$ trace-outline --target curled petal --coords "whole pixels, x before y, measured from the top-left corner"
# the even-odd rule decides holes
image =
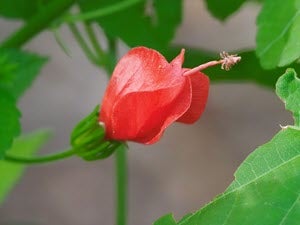
[[[204,74],[200,72],[196,72],[186,77],[188,77],[191,81],[192,91],[192,99],[190,107],[176,122],[180,122],[190,124],[196,122],[199,118],[203,112],[205,108],[208,96],[209,90],[209,78]]]

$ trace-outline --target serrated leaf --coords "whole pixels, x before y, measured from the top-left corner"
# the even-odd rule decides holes
[[[7,93],[0,90],[0,160],[3,156],[3,155],[7,149],[11,147],[14,137],[18,136],[20,132],[20,127],[19,118],[21,114],[20,113],[16,106],[15,100],[8,94]]]
[[[215,225],[234,224],[253,225],[258,224],[279,225],[298,225],[300,220],[299,208],[300,202],[300,130],[289,128],[279,132],[270,142],[260,147],[245,160],[235,174],[236,179],[225,192],[203,208],[182,220],[178,225]],[[162,223],[159,225],[166,225]]]
[[[1,15],[8,18],[23,19],[28,19],[37,12],[42,5],[43,2],[47,2],[50,0],[0,0],[0,15]]]
[[[300,90],[300,79],[298,78],[296,73],[294,69],[288,69],[285,74],[281,76],[278,80],[276,84],[276,92],[277,94],[282,100],[285,104],[287,110],[289,110],[293,112],[293,116],[295,121],[295,125],[299,127],[300,127]]]
[[[207,8],[212,15],[218,19],[223,21],[224,20],[237,11],[247,0],[221,0],[223,1],[217,0],[207,0],[205,1]]]
[[[257,55],[259,56],[262,66],[267,69],[271,69],[280,66],[284,66],[288,65],[300,57],[300,45],[299,41],[300,29],[300,0],[291,0],[283,2],[280,0],[265,0],[263,7],[257,19],[258,30],[257,35]]]
[[[195,213],[188,215],[177,223],[179,225],[222,225],[229,224],[258,225],[262,224],[273,225],[298,225],[300,220],[300,131],[299,127],[293,126],[289,126],[278,133],[272,140],[258,148],[248,156],[235,173],[235,179],[223,194],[219,195],[210,203]],[[277,91],[281,97],[287,102],[291,101],[295,104],[292,108],[296,111],[300,110],[299,98],[294,96],[289,99],[290,95],[300,91],[294,72],[290,70],[279,79],[277,83]],[[159,225],[166,225],[163,222]]]
[[[119,37],[128,45],[132,47],[140,45],[151,47],[157,49],[161,49],[168,45],[175,33],[177,27],[181,21],[182,4],[182,0],[165,0],[163,1],[157,0],[151,1],[142,1],[125,10],[115,13],[111,15],[95,19],[108,35],[112,37]],[[80,5],[83,11],[93,10],[106,7],[122,1],[123,0],[113,0],[109,1],[103,0],[80,0]]]
[[[47,60],[46,58],[33,54],[28,53],[13,49],[0,49],[0,90],[4,90],[9,93],[17,99],[22,95],[24,91],[28,88],[39,73],[41,68]]]
[[[48,130],[41,130],[33,133],[22,136],[15,139],[12,147],[9,152],[24,156],[29,156],[33,155],[36,151],[40,149],[49,138],[51,136],[51,132]],[[0,160],[0,205],[5,199],[5,198],[13,186],[14,186],[21,176],[25,168],[25,165],[12,163]]]

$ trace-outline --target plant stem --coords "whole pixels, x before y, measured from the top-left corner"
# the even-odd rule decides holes
[[[116,49],[117,47],[115,38],[108,37],[110,36],[107,33],[106,35],[108,38],[108,44],[111,56],[111,58],[114,60],[112,60],[115,65],[116,61],[116,57],[117,59],[116,53],[117,49]]]
[[[35,164],[46,163],[63,159],[67,158],[75,154],[76,153],[76,149],[70,149],[68,150],[50,155],[33,157],[27,157],[19,156],[11,154],[8,151],[5,155],[3,159],[10,162],[24,164]]]
[[[68,25],[76,40],[82,49],[86,56],[90,61],[91,62],[96,65],[101,66],[98,59],[90,49],[89,47],[82,36],[80,32],[74,23],[69,23]]]
[[[44,29],[55,19],[60,15],[67,9],[76,1],[74,0],[53,0],[55,1],[51,1],[43,8],[18,30],[10,36],[5,40],[4,40],[0,46],[0,48],[19,48],[38,33],[42,31]]]
[[[144,0],[129,0],[125,1],[121,1],[118,3],[102,8],[95,10],[89,12],[72,15],[68,15],[63,18],[62,17],[63,22],[72,22],[88,20],[106,16],[126,9],[132,7],[132,6],[141,2],[146,1]]]
[[[107,55],[108,61],[107,59],[106,69],[108,73],[108,74],[109,79],[112,74],[114,69],[114,68],[116,64],[117,58],[117,48],[116,39],[112,37],[110,37],[106,32],[105,34],[107,38],[108,48],[109,50]]]
[[[128,214],[127,207],[128,207],[127,202],[127,184],[128,180],[127,173],[127,149],[126,145],[121,145],[115,152],[115,169],[116,179],[115,183],[116,193],[116,212],[115,225],[127,225],[127,212]],[[106,34],[108,42],[109,53],[109,59],[108,64],[105,65],[106,69],[108,73],[108,78],[112,74],[117,58],[117,53],[116,42],[115,38],[110,37]]]
[[[123,144],[123,146],[117,149],[115,153],[116,163],[116,194],[117,200],[116,198],[117,203],[116,212],[116,224],[114,225],[126,225],[127,221],[127,164],[126,149]]]
[[[97,37],[95,33],[91,24],[91,23],[84,22],[84,26],[87,34],[92,45],[99,58],[102,60],[106,57],[105,54],[105,53],[102,48],[97,39]]]

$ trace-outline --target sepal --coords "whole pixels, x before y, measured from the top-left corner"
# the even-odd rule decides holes
[[[78,123],[72,131],[70,140],[72,148],[76,150],[77,155],[85,160],[90,161],[106,158],[113,154],[116,149],[121,146],[124,142],[117,141],[113,141],[105,139],[105,127],[98,121],[99,115],[99,106],[96,106],[92,113]]]

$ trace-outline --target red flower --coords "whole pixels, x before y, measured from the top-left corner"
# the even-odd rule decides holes
[[[143,47],[132,48],[118,63],[113,73],[105,94],[101,108],[99,121],[104,123],[106,131],[106,138],[116,140],[127,140],[147,144],[151,144],[158,141],[167,127],[172,123],[176,121],[189,124],[195,122],[201,115],[204,110],[207,101],[209,88],[209,80],[206,75],[198,71],[188,73],[184,75],[189,69],[182,68],[184,57],[184,50],[170,63],[157,51]]]

